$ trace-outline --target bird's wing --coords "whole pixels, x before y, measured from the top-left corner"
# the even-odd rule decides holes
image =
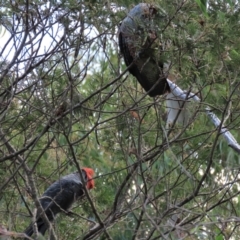
[[[139,62],[139,60],[135,60],[137,61],[134,63],[133,62],[134,59],[130,50],[131,48],[128,43],[127,39],[121,31],[119,33],[119,43],[120,51],[123,56],[125,63],[127,67],[131,65],[132,63],[132,65],[129,69],[129,71],[133,76],[137,78],[138,81],[145,90],[145,91],[149,91],[150,90],[152,86],[149,82],[147,77],[144,73],[144,71],[141,71],[141,65],[143,64],[138,64]],[[140,70],[139,68],[138,66],[140,66]]]
[[[125,36],[124,38],[124,34],[120,31],[122,30],[119,30],[119,39],[118,37],[119,42],[119,46],[121,54],[123,54],[124,60],[127,67],[133,62],[133,58],[129,50],[129,49]]]

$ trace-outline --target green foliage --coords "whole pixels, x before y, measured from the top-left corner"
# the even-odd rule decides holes
[[[205,0],[195,0],[198,5],[204,14],[207,15],[207,2],[209,1]]]
[[[239,3],[235,1],[172,1],[159,0],[154,2],[161,10],[165,17],[158,21],[158,41],[163,49],[162,57],[167,64],[166,69],[180,87],[195,93],[201,98],[201,103],[190,104],[191,123],[185,128],[176,124],[171,130],[166,129],[166,117],[165,96],[149,98],[131,74],[122,74],[126,67],[119,53],[116,36],[118,24],[137,1],[127,1],[105,2],[96,0],[82,1],[70,1],[33,2],[19,1],[1,2],[0,15],[0,37],[3,44],[0,49],[0,222],[13,232],[22,232],[29,224],[35,207],[33,189],[31,182],[32,177],[39,197],[52,182],[64,175],[77,171],[79,167],[92,167],[95,171],[95,188],[89,192],[90,198],[74,204],[71,215],[60,214],[53,225],[58,239],[215,239],[238,239],[239,231],[236,218],[239,214],[239,188],[238,171],[240,160],[239,154],[231,148],[206,116],[205,110],[207,106],[214,112],[239,142],[239,102],[239,63],[240,57],[239,30]]]

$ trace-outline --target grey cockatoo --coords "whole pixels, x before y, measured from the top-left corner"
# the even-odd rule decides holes
[[[159,9],[154,5],[145,3],[141,3],[132,8],[120,25],[118,34],[120,51],[124,58],[126,66],[130,66],[129,71],[138,81],[148,94],[151,97],[168,93],[167,97],[168,119],[167,121],[168,125],[174,122],[175,118],[178,117],[178,122],[184,124],[187,122],[187,118],[186,111],[182,111],[181,105],[184,107],[184,102],[172,94],[167,79],[167,75],[164,71],[164,65],[162,57],[162,52],[163,52],[158,34],[162,32],[159,28],[161,20],[162,22],[166,18],[162,10],[159,14]]]
[[[81,180],[78,172],[72,173],[63,177],[49,186],[49,187],[40,199],[40,203],[42,206],[49,221],[53,221],[56,215],[61,212],[68,211],[72,204],[80,198],[84,196],[84,191],[83,184]],[[94,181],[92,178],[94,173],[93,169],[89,168],[83,168],[82,171],[86,186],[87,189],[92,189],[94,186]],[[45,223],[41,217],[39,212],[37,212],[36,224],[39,234],[40,232],[43,236],[48,228],[48,227]],[[31,236],[33,233],[33,224],[32,222],[25,231],[26,236]]]

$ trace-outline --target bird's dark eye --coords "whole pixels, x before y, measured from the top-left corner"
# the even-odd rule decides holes
[[[157,12],[156,7],[155,9],[152,5],[149,9],[151,16],[153,16],[157,14]]]

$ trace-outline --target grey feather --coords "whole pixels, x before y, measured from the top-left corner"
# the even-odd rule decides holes
[[[64,176],[60,179],[56,181],[51,185],[47,189],[39,200],[42,206],[49,221],[53,221],[56,215],[61,212],[67,211],[71,207],[74,202],[84,195],[83,185],[78,172]],[[46,225],[40,216],[40,212],[37,212],[36,223],[38,230],[38,232],[44,235],[47,229]],[[33,234],[33,224],[32,222],[26,230],[25,229],[25,234],[29,236]],[[86,173],[83,169],[82,172],[85,181],[88,179]]]
[[[163,62],[161,58],[161,45],[158,36],[158,26],[157,22],[161,20],[158,14],[158,9],[154,6],[150,4],[144,3],[140,3],[131,10],[126,18],[122,22],[119,29],[119,44],[120,50],[123,55],[126,66],[132,65],[129,71],[132,75],[136,77],[138,81],[148,94],[152,97],[163,94],[170,90],[168,84],[166,80],[166,76],[163,71]]]

